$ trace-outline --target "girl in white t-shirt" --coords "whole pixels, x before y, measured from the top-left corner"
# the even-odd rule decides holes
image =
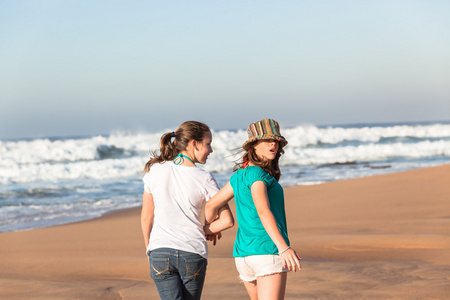
[[[213,176],[208,172],[196,167],[195,163],[205,164],[209,154],[213,152],[211,147],[212,137],[211,131],[207,125],[196,121],[186,121],[174,132],[165,133],[162,137],[160,143],[160,154],[153,152],[152,157],[145,166],[143,202],[141,217],[141,225],[150,265],[150,274],[158,290],[161,299],[200,299],[205,278],[208,254],[207,239],[214,241],[220,237],[220,231],[230,228],[234,225],[234,220],[228,206],[223,207],[219,213],[218,219],[207,225],[201,225],[200,216],[203,204],[218,192],[219,188]]]

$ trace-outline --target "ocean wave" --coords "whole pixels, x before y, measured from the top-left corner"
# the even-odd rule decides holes
[[[46,139],[38,139],[30,141],[16,141],[0,142],[0,184],[36,182],[55,182],[63,180],[121,178],[139,175],[149,156],[149,151],[157,149],[161,133],[135,135],[115,134],[108,136],[96,136],[91,138],[54,140]],[[367,127],[354,128],[334,127],[321,128],[308,125],[282,129],[283,135],[290,141],[280,162],[281,166],[297,166],[344,163],[358,161],[377,161],[398,158],[423,158],[435,156],[450,157],[450,124],[434,124],[412,126],[408,125]],[[231,170],[239,156],[233,156],[233,149],[237,148],[247,139],[245,130],[231,131],[230,130],[213,131],[213,151],[206,165],[202,166],[207,170],[215,173]]]
[[[396,143],[392,144],[377,144],[373,143],[365,145],[336,147],[332,148],[286,148],[282,163],[282,165],[314,165],[340,163],[374,161],[404,158],[421,158],[441,156],[450,157],[450,141],[424,141],[413,144]]]
[[[88,138],[44,139],[9,141],[0,141],[0,232],[37,228],[89,219],[117,209],[129,208],[140,205],[142,193],[142,170],[150,155],[148,151],[157,150],[162,132],[143,134],[131,134],[115,133],[108,136],[95,136]],[[285,186],[316,184],[331,181],[381,174],[450,163],[450,124],[418,124],[412,125],[362,126],[337,126],[321,127],[306,125],[280,129],[289,142],[280,161],[282,172],[280,183]],[[202,168],[213,173],[220,186],[224,185],[232,174],[233,162],[239,159],[241,154],[236,154],[237,150],[247,138],[246,130],[213,130],[213,152]]]
[[[400,143],[390,144],[371,144],[355,146],[348,146],[329,148],[314,148],[286,147],[285,153],[280,160],[280,166],[297,166],[331,164],[354,162],[359,162],[389,160],[404,158],[450,157],[450,141],[424,141],[413,145]],[[134,177],[140,176],[147,158],[134,156],[120,159],[107,159],[87,161],[79,161],[75,163],[44,163],[23,165],[19,164],[14,164],[7,168],[0,169],[0,183],[5,184],[35,182],[41,181],[46,182],[56,182],[64,180],[97,179],[104,179]],[[211,172],[216,173],[231,170],[234,164],[229,156],[230,152],[223,149],[212,154],[203,168]]]
[[[289,145],[295,147],[302,147],[313,146],[321,144],[339,144],[344,142],[377,143],[384,139],[396,139],[415,138],[421,140],[435,138],[450,138],[450,124],[434,124],[430,125],[418,125],[414,126],[408,125],[400,125],[388,127],[379,126],[371,127],[366,126],[354,128],[336,127],[331,127],[322,128],[311,125],[300,126],[293,128],[283,129],[283,133],[289,142]]]

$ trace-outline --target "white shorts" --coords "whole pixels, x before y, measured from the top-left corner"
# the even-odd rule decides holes
[[[236,257],[235,260],[236,267],[239,273],[239,276],[242,281],[246,281],[250,282],[256,280],[257,277],[280,273],[285,272],[289,272],[289,269],[283,268],[281,257],[278,255],[251,255],[253,256],[240,257]]]

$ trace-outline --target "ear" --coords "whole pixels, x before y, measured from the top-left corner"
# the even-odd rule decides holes
[[[197,145],[197,141],[193,139],[189,141],[188,144],[188,148],[191,148],[195,150],[198,150]]]
[[[198,150],[198,145],[197,147],[198,143],[196,140],[192,140],[192,145],[195,150]]]

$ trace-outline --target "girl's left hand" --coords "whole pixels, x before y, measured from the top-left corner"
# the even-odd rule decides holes
[[[280,254],[283,263],[283,267],[295,272],[298,270],[301,270],[301,264],[300,262],[302,259],[297,253],[294,249],[290,248]]]

